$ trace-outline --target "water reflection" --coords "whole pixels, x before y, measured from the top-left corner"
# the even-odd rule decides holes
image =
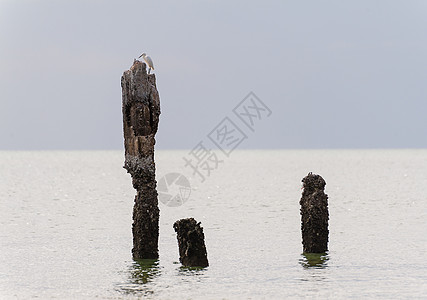
[[[130,279],[136,284],[145,284],[151,281],[160,275],[159,262],[157,259],[146,259],[142,260],[135,260],[132,266],[132,268],[130,274]]]
[[[141,260],[134,260],[128,271],[127,270],[128,277],[127,281],[119,286],[119,290],[123,293],[127,294],[150,295],[154,293],[153,286],[151,283],[155,278],[159,277],[161,273],[159,265],[159,261],[156,259],[145,259]]]
[[[184,283],[185,282],[202,282],[206,279],[207,275],[207,271],[208,267],[189,267],[181,266],[177,269],[178,271],[178,275]]]
[[[179,274],[182,275],[186,276],[199,275],[203,275],[207,269],[207,267],[190,267],[180,266],[179,269]]]
[[[323,269],[327,267],[327,263],[329,259],[329,257],[327,253],[304,253],[303,252],[302,257],[299,261],[301,265],[305,268],[310,268]]]

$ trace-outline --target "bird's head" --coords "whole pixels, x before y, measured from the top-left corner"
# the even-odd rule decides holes
[[[139,57],[139,58],[147,56],[146,55],[146,53],[142,53]]]

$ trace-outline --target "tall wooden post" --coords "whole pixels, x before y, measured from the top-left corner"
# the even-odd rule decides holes
[[[145,63],[135,60],[130,70],[125,71],[121,79],[122,93],[122,104],[125,156],[124,168],[131,174],[133,187],[137,190],[133,212],[133,245],[132,254],[135,259],[141,259],[158,258],[159,214],[158,200],[156,188],[154,154],[155,136],[158,126],[160,111],[160,103],[159,94],[157,90],[155,74],[147,75]]]

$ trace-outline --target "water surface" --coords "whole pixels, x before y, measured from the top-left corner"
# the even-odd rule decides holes
[[[193,188],[190,199],[180,207],[170,207],[160,204],[160,259],[155,261],[133,261],[131,257],[132,240],[131,227],[134,194],[130,177],[123,168],[123,151],[31,152],[0,152],[0,299],[55,298],[77,298],[130,299],[144,296],[165,299],[195,298],[200,299],[270,298],[274,299],[311,297],[332,298],[427,298],[427,150],[421,150],[288,150],[283,151],[235,151],[203,183],[185,167],[182,158],[189,151],[156,151],[158,178],[169,172],[180,172],[189,177]],[[322,175],[327,183],[326,192],[329,196],[330,224],[329,252],[324,255],[302,255],[299,208],[301,180],[310,171]],[[201,222],[204,229],[210,266],[206,269],[192,270],[182,268],[178,262],[178,251],[175,233],[172,227],[175,220],[191,216]]]

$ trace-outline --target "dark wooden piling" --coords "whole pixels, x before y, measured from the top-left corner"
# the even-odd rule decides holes
[[[206,249],[205,245],[203,229],[197,221],[193,218],[186,219],[182,219],[175,222],[173,226],[177,234],[178,244],[179,248],[180,260],[183,266],[190,267],[206,267],[209,265],[208,262]]]
[[[315,175],[310,172],[306,177],[302,179],[303,185],[303,190],[302,197],[300,201],[301,209],[300,211],[301,215],[301,225],[302,235],[303,251],[306,253],[325,253],[328,249],[328,222],[329,218],[328,207],[328,196],[323,192],[326,184],[325,180],[319,175]]]
[[[157,90],[155,74],[147,75],[145,63],[135,60],[130,70],[125,71],[121,79],[122,93],[122,104],[125,156],[124,168],[131,174],[133,187],[137,190],[133,212],[133,245],[132,254],[135,259],[149,259],[158,258],[159,214],[158,200],[156,188],[154,154],[155,136],[158,126],[160,111],[160,103],[159,94]]]

